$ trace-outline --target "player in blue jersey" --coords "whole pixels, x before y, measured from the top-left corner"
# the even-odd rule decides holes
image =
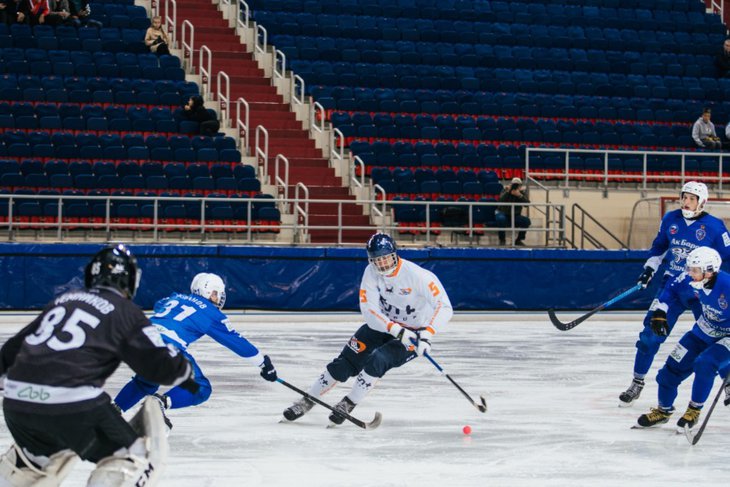
[[[693,373],[695,374],[690,402],[686,411],[676,424],[681,431],[685,425],[690,428],[697,424],[701,410],[710,393],[716,375],[727,374],[730,364],[730,274],[720,271],[722,260],[718,252],[710,247],[699,247],[691,252],[686,259],[687,270],[673,281],[660,295],[651,319],[651,328],[656,335],[666,337],[670,330],[668,323],[668,312],[672,306],[681,306],[689,294],[701,304],[702,312],[693,327],[681,338],[657,376],[658,389],[658,406],[638,418],[638,427],[649,427],[666,423],[675,409],[673,405],[679,384]]]
[[[659,231],[653,242],[650,253],[638,282],[646,287],[661,264],[665,265],[663,280],[657,295],[661,294],[676,276],[684,272],[686,256],[693,250],[701,246],[706,246],[717,250],[723,259],[730,259],[730,236],[724,223],[719,219],[705,212],[705,205],[708,199],[708,190],[705,184],[692,181],[683,186],[680,195],[681,208],[667,213],[662,220]],[[652,332],[650,324],[658,302],[654,299],[644,319],[644,326],[635,345],[637,349],[634,364],[634,378],[629,388],[620,394],[619,406],[628,406],[638,398],[645,384],[644,379],[661,344],[666,340],[667,336],[658,336]],[[696,299],[689,302],[681,299],[673,302],[666,311],[668,335],[672,330],[679,316],[687,309],[692,309],[695,319],[699,317],[700,309]]]
[[[268,355],[262,355],[256,347],[240,334],[229,327],[227,316],[221,310],[225,301],[225,285],[220,276],[210,273],[200,273],[195,276],[191,284],[191,294],[174,294],[155,303],[153,316],[149,319],[160,331],[164,341],[179,349],[192,364],[194,371],[194,380],[200,386],[198,392],[194,394],[183,388],[175,387],[163,394],[156,394],[160,386],[138,375],[134,376],[122,389],[115,398],[115,402],[122,411],[126,411],[147,395],[154,395],[160,399],[164,408],[180,408],[201,404],[210,397],[212,387],[193,357],[188,351],[188,347],[206,334],[261,369],[260,375],[268,381],[276,381],[277,373]]]

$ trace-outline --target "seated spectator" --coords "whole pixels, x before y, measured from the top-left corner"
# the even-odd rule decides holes
[[[730,39],[726,39],[723,44],[722,50],[716,55],[715,60],[715,65],[717,69],[718,77],[726,77],[730,75]]]
[[[205,108],[203,97],[196,95],[190,98],[188,102],[184,107],[182,115],[186,120],[197,121],[200,125],[200,135],[208,136],[212,136],[216,135],[220,127],[220,124],[215,116],[209,112],[209,110]]]
[[[170,54],[169,47],[169,39],[166,32],[162,27],[162,21],[160,16],[156,16],[151,19],[151,26],[147,29],[145,37],[145,44],[149,47],[150,51],[157,54],[157,55]]]
[[[32,25],[44,24],[46,16],[50,11],[50,6],[48,0],[19,0],[17,8],[17,23],[26,23]]]
[[[529,218],[521,215],[523,205],[506,205],[504,206],[499,206],[495,212],[495,219],[498,227],[505,228],[512,227],[512,214],[514,209],[514,228],[529,228],[531,222]],[[524,194],[524,189],[521,178],[516,177],[512,179],[511,184],[500,196],[499,201],[505,203],[529,203],[529,199]],[[524,246],[524,240],[526,236],[526,231],[519,231],[514,242],[514,246]],[[498,231],[499,245],[505,245],[506,240],[504,231]]]
[[[46,15],[43,23],[54,26],[67,23],[71,24],[73,23],[70,12],[68,0],[48,0],[49,10]]]
[[[16,8],[17,10],[17,4],[15,0],[0,0],[0,23],[11,24],[15,22],[17,17]]]
[[[69,0],[69,7],[71,15],[72,23],[78,27],[93,27],[100,28],[104,25],[100,22],[90,18],[91,11],[88,0]]]
[[[716,133],[715,127],[711,120],[711,111],[709,108],[705,108],[701,116],[694,124],[692,128],[692,137],[698,147],[712,149],[720,149],[722,144]]]

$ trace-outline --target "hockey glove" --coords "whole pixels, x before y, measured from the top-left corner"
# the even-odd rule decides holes
[[[390,334],[400,341],[403,346],[409,351],[413,351],[416,350],[416,346],[414,345],[418,340],[418,335],[413,331],[409,329],[405,328],[398,324],[390,322],[388,326],[388,330]]]
[[[194,395],[198,393],[200,386],[194,379],[192,375],[187,379],[178,385],[180,387]]]
[[[662,337],[666,337],[669,333],[669,329],[667,321],[667,316],[665,311],[661,310],[654,310],[650,323],[651,331],[656,335]]]
[[[418,332],[418,337],[416,351],[417,355],[422,356],[426,353],[430,351],[431,347],[431,343],[430,341],[433,335],[431,331],[427,329],[423,329]]]
[[[646,289],[653,276],[655,270],[650,267],[645,267],[642,273],[638,279],[637,284],[641,284],[642,288]]]
[[[259,366],[261,370],[260,374],[262,378],[268,381],[273,382],[277,380],[278,376],[276,370],[271,361],[268,355],[264,355],[264,359],[263,363]]]

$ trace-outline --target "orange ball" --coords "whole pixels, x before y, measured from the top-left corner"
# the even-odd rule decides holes
[[[469,425],[465,425],[462,430],[465,435],[470,435],[472,431],[472,429]]]

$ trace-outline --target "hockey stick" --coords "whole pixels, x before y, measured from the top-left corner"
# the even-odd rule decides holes
[[[685,424],[684,429],[685,435],[692,446],[698,443],[706,427],[710,417],[723,391],[730,380],[730,375],[727,376],[722,383],[720,389],[717,393],[701,425],[696,433]]]
[[[482,396],[480,396],[481,403],[475,402],[471,397],[449,374],[445,373],[444,369],[432,358],[428,352],[425,352],[424,355],[436,368],[440,372],[470,401],[473,406],[477,408],[480,412],[485,413],[487,410],[487,406],[485,398]]]
[[[332,406],[324,402],[278,377],[276,381],[301,395],[309,400],[318,404],[343,417],[361,428],[368,430],[377,428],[380,424],[382,420],[382,416],[380,412],[376,412],[373,420],[368,423],[358,419],[342,411],[338,411]]]
[[[642,288],[642,284],[636,284],[636,285],[628,289],[617,296],[602,304],[587,313],[572,321],[565,323],[560,321],[557,317],[553,308],[548,309],[548,315],[553,325],[561,331],[566,331],[575,327],[596,313],[605,309],[632,294]]]

